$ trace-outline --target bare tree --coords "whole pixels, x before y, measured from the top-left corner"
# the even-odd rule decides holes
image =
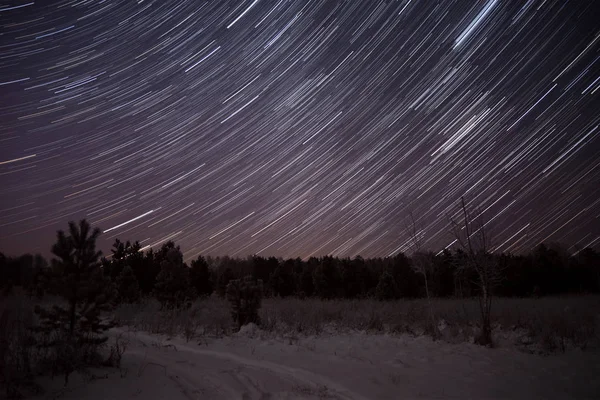
[[[433,257],[433,254],[423,251],[422,244],[422,235],[417,225],[412,211],[409,215],[409,219],[407,222],[406,231],[409,237],[408,244],[409,247],[412,251],[412,262],[411,267],[416,273],[422,275],[424,279],[428,310],[429,315],[431,332],[434,339],[439,338],[439,332],[436,325],[429,288],[429,277],[434,273],[435,265]]]
[[[481,330],[480,335],[477,339],[477,343],[483,345],[492,345],[491,328],[491,309],[494,290],[501,280],[502,276],[500,265],[490,252],[491,242],[481,211],[477,210],[474,215],[468,210],[463,196],[461,198],[461,209],[464,220],[463,224],[450,216],[450,221],[453,235],[465,256],[463,262],[457,266],[457,273],[473,271],[477,277],[475,283],[478,288],[478,297],[481,316]]]

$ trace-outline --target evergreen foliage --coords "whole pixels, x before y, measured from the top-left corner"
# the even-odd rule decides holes
[[[377,286],[375,292],[376,298],[383,301],[392,300],[398,298],[398,288],[395,280],[393,275],[386,269],[381,275]]]
[[[156,259],[160,264],[160,271],[157,276],[154,291],[155,296],[163,308],[178,308],[191,302],[195,296],[195,290],[190,284],[189,268],[183,262],[183,256],[179,248],[174,246],[173,242],[167,242],[156,255]]]
[[[274,271],[270,275],[269,283],[272,289],[273,295],[283,297],[291,296],[295,290],[295,284],[294,277],[292,269],[293,265],[293,261],[280,264],[276,266]]]
[[[204,257],[200,256],[191,262],[190,275],[190,281],[191,285],[195,288],[196,292],[199,297],[206,297],[211,295],[213,291],[213,274],[209,267],[207,262]]]
[[[0,293],[5,295],[12,292],[13,287],[23,287],[31,296],[37,296],[43,294],[43,289],[39,284],[41,276],[48,270],[48,262],[39,254],[34,255],[26,254],[14,258],[6,256],[0,252]]]
[[[124,243],[117,239],[116,239],[111,250],[112,254],[109,260],[105,258],[102,259],[102,265],[104,270],[104,274],[112,280],[115,281],[125,267],[129,265],[132,269],[143,260],[143,253],[139,251],[141,247],[138,242],[132,243],[128,241]]]
[[[330,256],[325,256],[321,261],[313,273],[313,281],[315,294],[322,298],[330,298],[339,297],[340,289],[340,282],[338,269],[336,268],[337,260]]]
[[[455,250],[445,250],[437,254],[427,253],[431,270],[427,271],[428,289],[425,284],[424,275],[418,271],[415,257],[399,253],[391,257],[342,259],[331,256],[281,260],[256,256],[242,258],[199,256],[192,261],[189,269],[175,269],[181,282],[174,286],[184,291],[185,297],[193,298],[194,294],[189,291],[190,285],[199,296],[207,296],[214,292],[224,298],[228,282],[251,274],[255,279],[266,276],[263,287],[263,295],[333,298],[351,298],[374,297],[383,271],[387,270],[394,278],[400,298],[425,297],[428,290],[431,297],[474,297],[480,293],[477,271],[466,267],[471,261],[469,254],[460,248]],[[600,293],[600,252],[592,248],[576,249],[573,254],[560,245],[549,243],[537,247],[529,254],[519,255],[495,253],[487,255],[486,262],[498,263],[504,277],[493,287],[496,295],[521,297],[589,293]],[[156,291],[156,280],[170,249],[180,250],[173,242],[167,242],[160,249],[143,251],[137,242],[123,242],[116,240],[110,258],[101,260],[104,272],[118,287],[118,278],[126,265],[132,268],[142,296],[154,295]],[[54,270],[40,255],[12,257],[0,254],[0,294],[10,292],[13,287],[23,287],[29,295],[41,297],[50,288]],[[170,272],[163,272],[159,286],[161,291]],[[175,263],[184,266],[182,258]],[[173,302],[181,304],[182,299]],[[165,298],[166,304],[172,301]]]
[[[217,286],[217,294],[221,297],[225,297],[226,295],[226,290],[227,286],[231,280],[235,279],[235,277],[231,268],[227,268],[220,271],[222,272],[219,274]]]
[[[134,303],[140,300],[141,294],[138,282],[133,270],[130,266],[126,265],[122,270],[118,277],[116,281],[118,294],[118,301],[121,303]]]
[[[153,292],[157,277],[161,269],[160,264],[156,258],[156,254],[152,248],[144,254],[142,262],[136,267],[135,265],[132,267],[137,278],[140,289],[143,295],[149,295]]]
[[[44,345],[53,348],[58,356],[54,367],[55,372],[65,374],[65,385],[70,374],[86,365],[95,354],[96,348],[108,339],[101,334],[112,326],[112,322],[103,319],[101,314],[111,309],[115,292],[112,284],[108,278],[103,276],[103,272],[98,261],[101,253],[96,250],[96,241],[101,232],[98,228],[92,230],[87,220],[81,220],[78,224],[70,221],[68,235],[62,231],[58,231],[56,244],[52,246],[52,253],[57,257],[53,260],[53,269],[48,282],[50,292],[63,298],[66,304],[56,304],[49,308],[37,306],[36,311],[42,323],[35,329],[50,339]]]
[[[297,288],[297,294],[301,297],[309,297],[313,296],[314,292],[313,271],[308,264],[304,266],[303,270],[295,275],[298,277]]]

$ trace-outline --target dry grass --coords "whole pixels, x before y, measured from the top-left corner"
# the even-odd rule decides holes
[[[42,389],[36,382],[37,377],[45,375],[55,376],[63,373],[65,366],[79,372],[86,373],[87,367],[101,365],[103,355],[99,352],[104,345],[91,344],[82,346],[73,346],[66,343],[55,346],[50,343],[57,341],[61,342],[62,338],[59,332],[47,333],[36,332],[32,329],[40,323],[34,311],[36,305],[48,306],[62,301],[49,295],[42,300],[33,299],[22,292],[16,291],[9,296],[0,297],[0,399],[3,393],[7,398],[20,398],[24,396],[41,393]],[[122,341],[117,341],[110,349],[109,361],[117,365],[125,350]],[[74,363],[67,366],[66,363]]]
[[[161,310],[160,304],[154,299],[147,299],[137,304],[123,304],[115,312],[115,320],[118,325],[127,326],[133,329],[159,334],[173,335],[183,335],[189,340],[196,336],[208,336],[221,337],[232,333],[232,320],[229,309],[229,303],[225,300],[215,297],[208,299],[198,300],[188,309],[181,309]]]
[[[43,356],[34,346],[35,338],[30,329],[36,323],[33,311],[34,303],[24,294],[17,293],[7,297],[2,297],[0,304],[0,388],[9,399],[19,397],[22,391],[27,389],[37,391],[33,379],[37,373]]]
[[[285,299],[265,298],[259,313],[262,323],[259,335],[296,339],[302,336],[341,334],[355,332],[391,334],[431,335],[426,299],[383,302],[372,300],[322,300],[289,298]],[[576,348],[584,350],[599,347],[600,296],[578,296],[572,297],[514,299],[504,298],[495,299],[493,313],[494,339],[501,345],[516,345],[524,350],[545,353],[565,351]],[[48,339],[33,333],[30,328],[37,323],[33,310],[35,302],[23,294],[16,294],[0,300],[0,389],[11,398],[35,391],[34,377],[52,372],[62,357],[58,352],[38,345]],[[138,304],[120,306],[113,315],[120,325],[157,334],[180,335],[189,340],[203,340],[231,335],[236,332],[228,302],[216,297],[196,301],[189,309],[161,310],[157,300],[150,299]],[[472,341],[478,329],[480,318],[477,299],[432,299],[432,308],[443,340],[454,343]],[[117,338],[109,348],[108,359],[103,363],[118,367],[127,343]],[[45,306],[53,299],[44,299]]]
[[[259,313],[262,323],[261,329],[266,334],[285,336],[331,334],[355,331],[374,333],[425,335],[431,334],[425,299],[384,302],[373,300],[330,300],[286,298],[287,299],[265,298]],[[533,299],[503,298],[495,299],[492,317],[495,338],[510,341],[531,351],[564,351],[574,347],[585,349],[599,344],[599,325],[600,296],[569,297]],[[215,297],[194,302],[190,309],[161,311],[157,301],[149,300],[141,304],[122,306],[116,312],[117,321],[134,329],[169,335],[183,335],[187,340],[210,337],[223,337],[235,332],[227,301]],[[451,342],[472,341],[477,331],[480,318],[477,299],[432,299],[432,308],[442,334],[442,339]]]

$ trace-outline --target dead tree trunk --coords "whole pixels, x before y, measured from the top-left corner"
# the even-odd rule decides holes
[[[433,338],[436,339],[441,335],[437,328],[430,295],[428,278],[434,271],[435,265],[432,254],[422,252],[422,245],[421,240],[422,234],[418,229],[413,214],[409,213],[410,220],[406,230],[409,237],[409,246],[413,252],[413,258],[412,267],[415,272],[423,276],[424,280],[429,318],[430,330]]]
[[[453,230],[454,236],[461,249],[466,253],[466,259],[464,265],[459,266],[460,269],[476,271],[477,280],[476,284],[478,288],[478,296],[481,319],[481,329],[480,334],[476,341],[479,344],[488,346],[492,344],[491,316],[493,293],[494,288],[501,280],[500,266],[489,252],[490,244],[489,234],[486,231],[486,225],[482,220],[482,213],[478,211],[474,220],[470,214],[465,203],[464,198],[461,198],[461,209],[464,220],[464,224],[458,223],[451,218],[450,220]]]

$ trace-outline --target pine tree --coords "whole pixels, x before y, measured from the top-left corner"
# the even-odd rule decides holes
[[[198,259],[191,261],[190,276],[191,285],[195,288],[197,295],[201,297],[210,296],[213,291],[213,275],[206,260],[202,256],[198,256]]]
[[[167,248],[163,253],[162,249],[157,255],[161,254],[161,270],[157,276],[154,291],[156,297],[163,308],[178,308],[191,301],[195,296],[195,290],[190,284],[189,273],[189,269],[183,262],[183,256],[179,248]]]
[[[34,260],[32,275],[32,279],[28,285],[27,290],[29,296],[34,297],[41,299],[44,294],[44,287],[45,277],[50,271],[48,263],[40,254],[36,254]]]
[[[309,297],[313,295],[314,291],[314,287],[313,274],[310,269],[309,265],[305,265],[303,270],[298,276],[297,293],[300,298]]]
[[[124,303],[134,303],[140,300],[141,295],[139,285],[135,275],[131,267],[130,268],[127,264],[122,270],[117,279],[117,284],[118,298],[119,302]]]
[[[235,277],[231,268],[226,268],[225,270],[220,273],[218,278],[217,285],[217,294],[221,297],[225,297],[226,295],[226,290],[227,286],[231,280],[233,280]]]
[[[126,266],[130,266],[134,271],[137,266],[143,262],[144,254],[140,251],[141,245],[137,242],[131,243],[130,241],[122,242],[117,238],[115,241],[111,250],[112,254],[109,259],[103,258],[102,263],[105,276],[110,277],[114,282]]]
[[[292,265],[288,263],[282,263],[281,265],[277,266],[270,276],[270,285],[273,291],[273,294],[283,297],[291,296],[293,294],[295,287],[294,277],[292,269]]]
[[[315,293],[322,298],[333,298],[338,296],[340,287],[340,280],[337,266],[338,260],[333,258],[332,256],[325,256],[313,272],[313,281]]]
[[[379,282],[376,288],[375,293],[377,300],[390,300],[398,298],[398,290],[395,279],[391,273],[387,269],[385,269],[380,277]]]
[[[143,254],[140,252],[138,253],[142,254],[138,263],[131,265],[139,284],[142,294],[149,295],[153,293],[157,277],[160,272],[160,255],[151,248]]]
[[[70,373],[82,367],[94,355],[96,348],[108,339],[101,334],[114,324],[101,318],[101,313],[111,309],[114,289],[109,279],[105,277],[98,261],[101,254],[96,248],[96,241],[101,232],[98,228],[92,230],[87,220],[81,220],[78,225],[74,222],[69,222],[69,236],[61,230],[57,234],[57,241],[52,248],[52,252],[56,257],[53,261],[53,270],[48,280],[50,292],[61,297],[66,301],[66,305],[55,305],[51,308],[36,307],[36,312],[40,317],[41,325],[36,329],[52,338],[46,345],[54,348],[58,357],[57,372],[65,373],[65,384],[67,384]]]

